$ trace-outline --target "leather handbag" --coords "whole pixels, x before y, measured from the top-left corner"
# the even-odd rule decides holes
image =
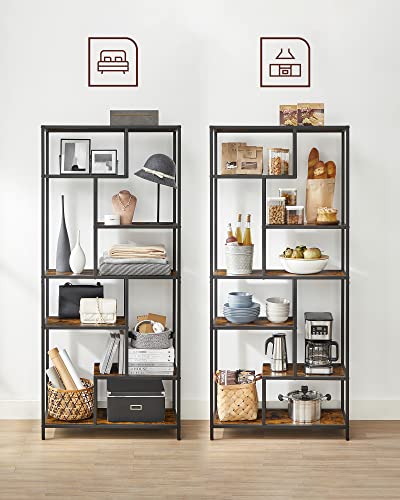
[[[59,286],[59,310],[58,317],[64,319],[77,319],[80,315],[79,308],[80,310],[80,302],[81,298],[95,298],[97,297],[102,298],[104,295],[103,286],[99,282],[95,285],[73,285],[69,282]]]
[[[95,297],[97,298],[82,298],[80,302],[80,321],[84,324],[115,324],[117,319],[117,300],[108,298],[107,299]]]

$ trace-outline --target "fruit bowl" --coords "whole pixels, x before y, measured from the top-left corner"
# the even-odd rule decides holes
[[[329,256],[325,255],[320,256],[322,258],[314,259],[286,258],[280,255],[280,259],[284,269],[289,273],[296,274],[315,274],[320,272],[324,270],[328,263]]]

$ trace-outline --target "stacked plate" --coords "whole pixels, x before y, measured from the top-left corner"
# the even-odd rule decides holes
[[[266,299],[266,312],[267,318],[270,322],[275,323],[283,323],[289,318],[290,301],[284,298],[275,297],[271,297]]]
[[[252,294],[245,292],[231,292],[228,296],[228,303],[225,303],[223,312],[225,317],[229,322],[239,324],[252,323],[257,319],[260,313],[260,304],[256,303],[252,301]]]

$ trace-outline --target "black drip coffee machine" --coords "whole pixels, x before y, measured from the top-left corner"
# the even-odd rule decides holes
[[[339,348],[338,343],[332,340],[332,328],[333,318],[331,312],[305,312],[305,374],[331,374],[333,371],[333,362],[337,361],[339,357]],[[335,355],[332,353],[335,347]]]

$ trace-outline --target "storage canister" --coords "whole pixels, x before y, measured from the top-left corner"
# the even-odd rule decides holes
[[[297,204],[297,188],[279,188],[279,197],[284,197],[285,199],[286,206],[296,206]]]
[[[252,273],[254,245],[243,245],[233,246],[225,245],[226,269],[227,275],[246,275]]]
[[[286,220],[288,225],[303,225],[304,223],[304,206],[287,206],[286,209]]]
[[[269,175],[287,175],[289,171],[289,149],[279,148],[269,148]]]
[[[285,197],[268,197],[267,200],[267,207],[268,225],[281,225],[285,224]]]

